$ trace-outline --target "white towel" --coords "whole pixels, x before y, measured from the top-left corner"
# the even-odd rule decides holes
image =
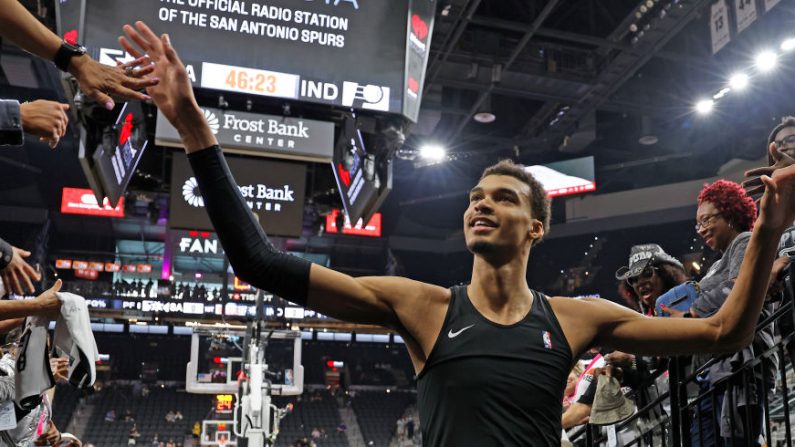
[[[95,383],[96,375],[96,363],[99,359],[98,351],[92,331],[88,308],[84,298],[71,293],[61,292],[56,294],[62,303],[60,313],[56,321],[53,343],[56,348],[69,357],[68,378],[71,385],[80,388],[89,388]]]

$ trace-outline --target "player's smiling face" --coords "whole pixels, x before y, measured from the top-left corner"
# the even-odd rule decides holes
[[[532,228],[534,220],[532,216],[529,200],[531,187],[520,180],[510,176],[502,175],[490,175],[485,177],[470,191],[468,208],[464,214],[464,233],[468,249],[474,253],[487,253],[498,250],[502,247],[518,247],[530,241],[528,230]]]

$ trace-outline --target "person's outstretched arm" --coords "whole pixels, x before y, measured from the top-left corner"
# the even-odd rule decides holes
[[[69,65],[69,72],[77,78],[83,92],[110,110],[115,105],[110,95],[117,95],[128,99],[147,100],[147,95],[137,91],[153,84],[158,80],[139,77],[151,71],[140,72],[135,76],[127,75],[124,70],[100,64],[87,55],[73,57]],[[48,61],[53,61],[63,40],[41,23],[20,4],[18,0],[0,0],[0,35],[10,40],[20,47]]]
[[[4,300],[0,301],[0,320],[14,320],[9,323],[0,324],[1,330],[9,330],[21,323],[18,319],[30,316],[36,316],[55,317],[60,310],[61,302],[57,297],[57,293],[60,289],[62,284],[61,280],[57,280],[52,287],[34,299],[16,300]]]
[[[736,352],[751,343],[768,288],[769,279],[781,234],[795,220],[795,165],[775,170],[772,177],[761,176],[765,190],[760,202],[760,212],[750,239],[735,283],[720,310],[707,318],[649,318],[606,300],[581,300],[555,299],[554,305],[573,350],[581,350],[593,345],[611,347],[630,353],[650,355],[666,355],[698,353]]]
[[[147,54],[155,61],[155,76],[160,79],[160,84],[147,90],[162,113],[178,131],[196,176],[209,215],[226,253],[237,275],[250,284],[333,317],[348,321],[377,324],[398,329],[404,328],[414,335],[416,327],[405,327],[407,317],[420,322],[429,312],[427,307],[432,305],[435,296],[442,300],[449,295],[447,289],[401,278],[391,277],[377,277],[355,278],[277,251],[269,241],[242,197],[214,136],[210,130],[196,101],[184,67],[166,35],[158,37],[143,22],[137,22],[135,28],[128,25],[123,29],[129,38],[120,38],[121,45],[135,57]]]

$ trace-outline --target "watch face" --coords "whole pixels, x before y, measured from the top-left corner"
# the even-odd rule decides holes
[[[78,44],[74,44],[64,41],[62,45],[68,49],[70,51],[77,54],[85,54],[87,50],[84,46]]]

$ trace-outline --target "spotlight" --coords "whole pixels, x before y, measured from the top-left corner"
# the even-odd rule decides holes
[[[712,109],[714,105],[714,101],[710,99],[704,99],[697,102],[695,106],[696,112],[703,115],[708,114]]]
[[[755,59],[755,64],[757,68],[760,72],[768,72],[774,69],[777,63],[778,57],[774,51],[767,50],[758,54]]]
[[[782,51],[788,52],[794,49],[795,49],[795,37],[791,38],[788,38],[782,42],[780,47]]]
[[[443,146],[436,144],[426,144],[420,147],[419,152],[420,157],[430,161],[434,161],[438,162],[443,160],[446,155],[446,150]]]
[[[735,73],[730,77],[729,81],[729,85],[732,89],[737,90],[742,90],[747,86],[749,82],[749,76],[743,73]]]

